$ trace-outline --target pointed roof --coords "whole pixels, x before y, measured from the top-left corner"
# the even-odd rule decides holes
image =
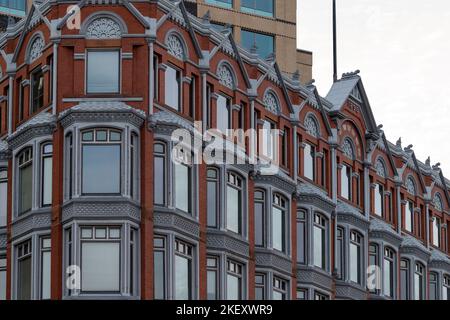
[[[287,90],[286,84],[284,80],[284,78],[281,72],[277,62],[275,62],[274,66],[275,72],[277,76],[281,86],[284,97],[288,106],[288,108],[291,114],[294,114],[295,112]]]
[[[332,103],[333,106],[330,111],[333,112],[339,112],[355,88],[359,91],[360,96],[361,100],[361,109],[368,131],[377,135],[378,135],[378,131],[375,119],[372,112],[362,81],[360,76],[358,75],[359,71],[356,71],[351,73],[343,74],[342,78],[334,83],[331,88],[326,97],[327,100]]]

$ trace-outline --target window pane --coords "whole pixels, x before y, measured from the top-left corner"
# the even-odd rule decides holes
[[[232,0],[205,0],[205,3],[211,4],[227,8],[232,8]]]
[[[164,252],[159,251],[155,251],[154,254],[154,293],[155,299],[165,299],[165,276],[166,274],[165,267]]]
[[[407,300],[409,297],[409,275],[407,270],[401,270],[400,272],[401,280],[400,278],[401,284],[401,299],[403,300]]]
[[[272,223],[273,243],[273,248],[280,251],[284,251],[284,212],[278,208],[274,207],[273,208],[273,219]]]
[[[241,297],[241,292],[240,294],[241,286],[241,281],[238,277],[228,274],[227,277],[227,300],[239,300]]]
[[[208,300],[216,300],[217,298],[217,272],[215,271],[208,271],[207,274],[207,294]]]
[[[42,299],[50,299],[51,285],[51,252],[49,251],[44,251],[46,252],[42,252],[42,271],[41,296]]]
[[[258,246],[264,246],[264,227],[265,229],[264,222],[264,204],[260,202],[256,202],[255,205],[255,245]]]
[[[434,246],[439,247],[440,245],[440,223],[438,218],[436,217],[435,216],[433,223],[433,245],[436,245]]]
[[[175,258],[175,300],[186,300],[190,299],[190,293],[191,289],[190,284],[190,261],[186,258],[176,255]]]
[[[120,145],[83,145],[83,158],[82,169],[83,173],[82,177],[83,181],[82,185],[83,193],[88,194],[107,194],[120,193]]]
[[[31,271],[32,273],[31,266],[31,256],[26,258],[19,260],[18,267],[18,291],[17,298],[20,300],[30,300],[31,298]]]
[[[20,169],[20,179],[19,183],[20,193],[20,213],[22,213],[26,212],[31,209],[32,201],[32,166],[31,164],[27,166]]]
[[[383,213],[383,208],[384,204],[383,199],[383,189],[381,185],[377,184],[375,190],[375,214],[381,217]]]
[[[297,222],[297,262],[302,263],[300,264],[305,264],[305,226],[304,222]]]
[[[46,157],[44,158],[43,159],[43,172],[42,177],[43,181],[42,190],[42,204],[44,205],[48,205],[52,204],[52,157]]]
[[[207,223],[209,227],[217,227],[217,207],[218,203],[217,194],[217,182],[215,181],[208,181],[207,184],[207,212],[208,214],[207,219]]]
[[[163,157],[156,157],[155,155],[154,162],[154,203],[157,204],[164,205],[165,203],[165,189],[166,185],[165,180],[165,162]]]
[[[229,129],[229,115],[228,102],[227,98],[223,97],[224,96],[219,95],[217,101],[217,129],[226,135],[227,129]]]
[[[84,242],[82,245],[81,270],[82,274],[82,291],[87,292],[116,292],[120,291],[120,243],[112,243]]]
[[[0,227],[5,226],[6,226],[7,219],[6,221],[7,216],[7,183],[5,182],[1,182],[0,185]]]
[[[88,63],[87,70],[88,74],[87,79],[87,93],[119,93],[119,51],[88,51]]]
[[[241,0],[241,11],[253,14],[256,14],[265,16],[272,17],[274,13],[274,0]]]
[[[240,191],[229,186],[227,188],[227,229],[236,233],[240,233],[240,200]]]
[[[412,215],[413,215],[412,206],[410,202],[408,202],[405,207],[405,229],[410,232],[412,232],[412,220],[413,222]]]
[[[179,72],[173,68],[168,66],[165,72],[165,104],[170,107],[174,108],[176,110],[180,110],[180,85]]]
[[[4,270],[0,271],[0,300],[6,300],[6,271],[2,271]]]
[[[314,265],[320,268],[325,269],[325,261],[324,257],[325,247],[325,242],[324,240],[325,234],[324,230],[316,226],[314,226],[314,245],[313,243],[314,251]]]
[[[384,295],[391,297],[393,297],[393,262],[386,259],[384,261],[384,273],[383,277],[384,283],[383,288],[384,286]]]
[[[350,182],[349,169],[347,166],[343,166],[341,170],[341,196],[346,199],[349,200],[350,198],[349,187],[350,189]]]
[[[175,164],[175,195],[176,199],[175,203],[177,208],[185,212],[189,212],[190,210],[189,206],[190,200],[190,170],[187,166],[179,164]]]
[[[310,180],[314,180],[314,148],[312,147],[308,144],[307,143],[304,149],[304,176]]]
[[[360,247],[352,243],[350,245],[350,280],[356,283],[360,282],[360,271],[359,267],[360,261]]]
[[[241,30],[241,44],[246,50],[250,51],[255,44],[257,48],[256,53],[262,58],[266,58],[270,54],[274,52],[274,37],[267,35],[253,32],[245,30]]]

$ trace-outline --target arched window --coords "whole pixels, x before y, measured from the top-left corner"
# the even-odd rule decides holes
[[[19,190],[18,195],[18,214],[20,215],[25,213],[32,209],[32,202],[33,180],[32,176],[33,159],[33,155],[32,148],[30,147],[21,152],[18,156],[18,186]]]
[[[223,62],[224,63],[221,63],[217,69],[217,76],[219,79],[219,83],[230,89],[234,89],[236,87],[234,74],[231,68],[228,64]]]
[[[439,193],[435,193],[433,200],[433,204],[436,210],[441,211],[443,211],[443,204],[442,199]]]
[[[166,38],[165,44],[166,44],[169,55],[170,54],[176,58],[180,60],[185,60],[186,56],[186,52],[184,44],[179,35],[178,36],[175,32],[171,32]]]
[[[40,35],[36,35],[32,40],[28,53],[28,63],[32,63],[33,62],[41,56],[43,52],[43,48],[45,47],[45,42],[42,36]]]
[[[267,90],[264,95],[263,98],[263,102],[266,109],[273,113],[278,115],[280,112],[279,100],[275,94],[272,90]]]
[[[86,29],[86,38],[91,39],[117,39],[121,38],[122,34],[122,30],[120,24],[110,17],[100,17],[90,22]]]
[[[413,178],[410,176],[409,176],[406,181],[406,186],[407,190],[411,195],[415,196],[416,194],[416,184],[414,178]]]
[[[377,173],[377,175],[383,178],[386,178],[387,176],[386,172],[386,167],[384,163],[384,161],[379,158],[378,158],[375,165],[375,169]]]
[[[310,115],[309,115],[305,118],[304,125],[307,132],[307,133],[316,138],[320,137],[320,132],[318,123],[314,116]]]
[[[348,158],[352,160],[356,159],[355,158],[355,151],[353,143],[350,139],[351,138],[345,138],[341,146],[343,154]]]

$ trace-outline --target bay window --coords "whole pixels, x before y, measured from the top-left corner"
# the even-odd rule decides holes
[[[229,172],[227,176],[227,192],[226,194],[227,198],[227,202],[226,204],[227,208],[227,212],[226,221],[227,229],[238,234],[242,234],[242,193],[243,183],[242,179],[237,175],[233,173]]]
[[[255,276],[255,300],[265,300],[266,298],[266,275],[262,273],[257,273]]]
[[[219,269],[219,265],[218,258],[216,257],[207,257],[207,299],[210,300],[215,300],[219,299],[219,274],[220,276]]]
[[[375,214],[378,216],[382,217],[384,214],[384,190],[382,185],[380,184],[376,184],[375,191],[374,199],[375,201]]]
[[[166,274],[166,264],[167,266],[166,259],[166,238],[157,236],[155,236],[153,241],[154,253],[154,298],[157,300],[162,300],[166,299],[166,281],[167,283]]]
[[[207,223],[208,227],[213,228],[218,228],[219,216],[220,193],[219,192],[219,173],[217,169],[208,169],[207,172]]]
[[[343,165],[341,169],[341,173],[340,178],[341,176],[341,182],[340,186],[341,196],[345,199],[350,200],[351,194],[351,169],[349,166]]]
[[[255,204],[255,246],[260,247],[265,247],[265,195],[264,191],[260,190],[256,190],[254,194]]]
[[[313,237],[314,265],[324,270],[328,269],[327,268],[327,236],[328,222],[323,216],[319,214],[315,214],[314,216]]]
[[[0,227],[2,227],[6,226],[7,222],[7,194],[8,196],[7,187],[7,179],[8,177],[7,170],[2,168],[1,170],[0,168]]]
[[[227,264],[227,277],[226,275],[227,283],[226,296],[227,300],[241,300],[243,297],[243,265],[228,259]]]
[[[362,238],[360,234],[354,231],[350,235],[350,250],[349,254],[350,262],[350,280],[358,284],[362,284],[362,254],[361,256],[362,250]]]
[[[40,299],[50,299],[51,291],[51,239],[47,237],[40,239],[40,265],[41,271],[40,278],[41,276],[40,283]]]
[[[154,146],[154,203],[158,205],[166,205],[166,185],[167,187],[166,178],[166,145],[162,143],[155,143]]]
[[[181,82],[182,84],[181,76],[181,72],[178,70],[168,65],[165,72],[165,104],[170,107],[177,111],[181,111],[181,87],[182,89]]]
[[[314,181],[315,177],[315,148],[309,144],[305,144],[304,151],[304,162],[303,160],[304,168],[304,176],[308,179],[312,181]]]
[[[41,153],[41,168],[42,172],[41,175],[42,179],[41,184],[42,191],[41,192],[41,198],[42,206],[48,206],[52,204],[52,162],[53,146],[50,142],[42,146]]]
[[[121,280],[120,273],[120,246],[122,237],[121,227],[109,226],[83,226],[81,229],[81,291],[85,293],[119,293]]]
[[[401,296],[401,300],[409,300],[410,298],[410,264],[408,260],[404,259],[403,258],[400,262],[400,282],[401,288],[400,292]]]
[[[444,275],[442,293],[442,300],[450,300],[450,276],[448,275]]]
[[[277,277],[274,277],[273,280],[273,292],[272,296],[273,300],[286,300],[287,298],[287,281],[284,280]]]
[[[29,240],[18,245],[17,250],[17,300],[30,300],[32,292],[32,252],[31,241]]]
[[[18,191],[19,202],[18,200],[19,209],[18,211],[19,215],[23,214],[31,210],[32,204],[32,189],[33,181],[32,174],[33,156],[31,148],[27,148],[19,154],[18,159],[18,175],[19,173],[18,181],[19,193]]]
[[[182,150],[174,150],[176,159],[174,167],[174,180],[175,202],[175,207],[180,210],[187,213],[191,213],[192,199],[192,177],[191,156],[187,153]]]
[[[273,196],[272,219],[272,228],[273,248],[284,253],[286,249],[286,224],[287,216],[286,218],[287,203],[284,197],[280,195],[276,194]]]
[[[96,195],[120,194],[121,190],[121,151],[122,133],[118,131],[109,129],[97,129],[93,130],[87,130],[82,132],[82,193],[86,195]]]
[[[192,275],[193,271],[192,268],[193,250],[192,246],[182,241],[176,240],[175,243],[175,266],[174,271],[175,275],[174,280],[175,294],[174,296],[175,300],[190,300],[192,297]]]
[[[384,253],[383,277],[384,282],[383,285],[383,291],[384,295],[389,297],[394,298],[395,286],[394,287],[395,276],[394,278],[395,270],[395,265],[394,263],[395,255],[394,251],[389,248],[385,248]]]
[[[297,262],[301,264],[305,264],[306,262],[306,226],[307,228],[306,221],[306,212],[304,211],[299,211],[297,214]]]
[[[6,300],[6,287],[7,283],[6,278],[6,261],[7,261],[5,257],[0,257],[0,301],[2,300]]]
[[[417,262],[415,266],[414,281],[414,299],[417,300],[424,300],[425,296],[424,276],[425,268],[422,264],[418,263]]]
[[[87,65],[86,72],[87,70],[86,90],[88,94],[107,93],[120,93],[120,50],[87,50]]]

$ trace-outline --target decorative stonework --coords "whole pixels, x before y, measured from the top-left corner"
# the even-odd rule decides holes
[[[166,44],[168,49],[168,53],[181,60],[183,60],[185,56],[184,49],[183,45],[180,39],[176,35],[172,34],[167,37]]]
[[[218,79],[219,77],[219,82],[223,85],[231,89],[234,89],[235,86],[234,81],[233,75],[229,67],[224,64],[221,64],[218,68],[217,73]]]
[[[120,26],[117,22],[110,18],[103,17],[96,19],[90,23],[86,30],[86,37],[92,39],[114,39],[121,38],[121,34],[122,34]]]
[[[304,122],[304,125],[308,134],[309,134],[317,138],[318,137],[320,136],[320,132],[318,127],[317,122],[313,117],[314,116],[308,115],[310,116],[307,116]]]
[[[386,170],[383,162],[379,159],[376,161],[375,168],[375,169],[377,173],[380,177],[386,178]]]
[[[263,98],[263,102],[266,108],[267,109],[273,113],[278,114],[280,110],[277,98],[275,96],[272,92],[268,91],[267,91],[264,96]]]
[[[39,36],[34,39],[30,49],[29,56],[29,62],[33,62],[34,61],[42,55],[42,52],[45,45],[45,43],[42,37],[40,36]]]
[[[345,156],[353,160],[355,159],[355,155],[353,146],[350,140],[348,138],[346,139],[345,139],[342,145],[342,152],[343,152]]]
[[[436,193],[433,199],[433,204],[436,210],[441,211],[443,210],[443,205],[442,200],[440,194]]]
[[[416,190],[415,183],[413,179],[414,178],[408,177],[407,181],[406,182],[406,187],[408,191],[411,195],[416,195]]]

